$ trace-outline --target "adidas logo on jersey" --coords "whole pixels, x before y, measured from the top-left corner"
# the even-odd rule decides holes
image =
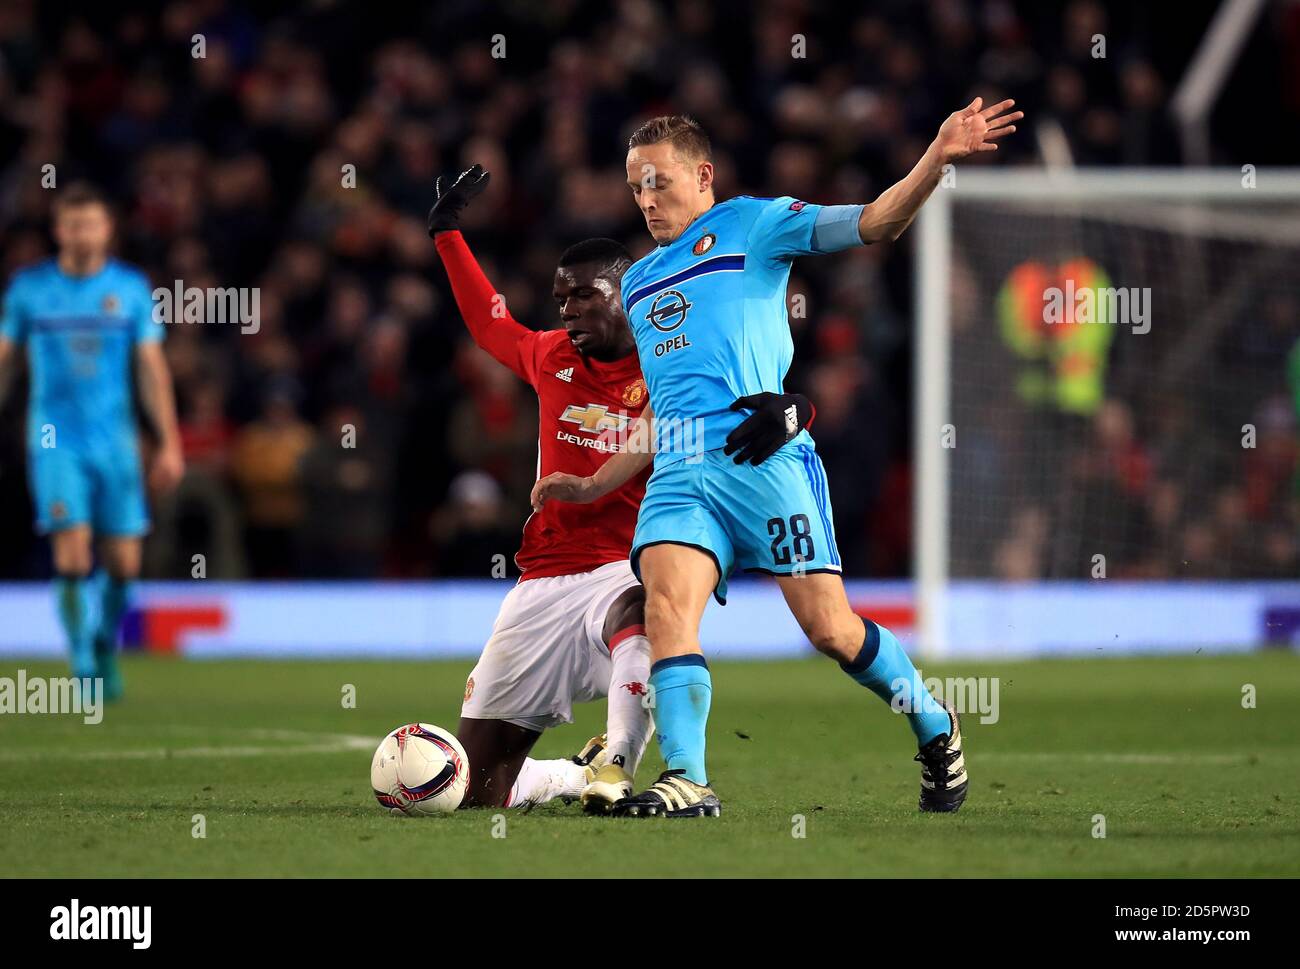
[[[555,376],[560,380],[571,383],[574,369],[573,367],[569,367],[555,373]]]

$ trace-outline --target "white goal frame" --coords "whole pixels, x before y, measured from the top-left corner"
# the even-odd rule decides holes
[[[913,494],[914,586],[917,619],[915,644],[926,658],[943,657],[950,649],[948,616],[950,448],[940,446],[944,425],[950,423],[951,341],[949,303],[949,275],[952,253],[953,203],[965,199],[1000,200],[1063,211],[1115,203],[1184,199],[1231,200],[1250,205],[1282,200],[1300,204],[1300,168],[1256,169],[1248,165],[1238,169],[1135,169],[1131,168],[1054,170],[1009,168],[953,172],[950,184],[940,186],[923,207],[918,219],[915,282],[916,350],[914,356],[914,415],[913,448],[915,473]],[[1187,229],[1205,231],[1205,220],[1195,220]],[[1216,214],[1215,226],[1230,232],[1225,219]]]

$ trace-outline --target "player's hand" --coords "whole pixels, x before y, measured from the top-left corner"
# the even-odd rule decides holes
[[[431,238],[440,232],[458,230],[460,214],[473,197],[481,193],[487,185],[491,175],[478,164],[474,164],[450,183],[440,175],[435,182],[436,200],[428,215],[428,231]]]
[[[149,484],[151,489],[158,493],[169,492],[177,486],[184,475],[185,465],[183,455],[179,447],[166,447],[160,449],[154,454],[149,471]]]
[[[962,110],[952,113],[943,123],[935,140],[935,146],[944,162],[953,162],[978,152],[997,150],[996,140],[1016,131],[1014,122],[1024,117],[1023,112],[1006,113],[1015,105],[1014,100],[1008,99],[988,108],[983,108],[982,98],[977,97]]]
[[[534,484],[530,496],[530,501],[534,511],[540,511],[547,500],[553,500],[577,503],[588,503],[600,497],[591,478],[578,476],[561,472],[555,472],[540,479]]]
[[[765,392],[738,398],[731,406],[731,410],[747,409],[755,411],[728,435],[724,449],[726,456],[735,453],[734,463],[759,465],[811,423],[816,412],[809,399],[800,394],[778,394]]]

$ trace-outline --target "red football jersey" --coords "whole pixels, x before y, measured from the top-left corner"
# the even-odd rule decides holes
[[[539,399],[538,478],[557,471],[589,477],[626,442],[629,428],[649,399],[636,353],[610,364],[585,357],[574,348],[563,330],[532,331],[498,309],[499,299],[458,231],[438,233],[436,243],[450,278],[456,301],[476,343],[534,387]],[[629,556],[639,506],[651,468],[647,469],[617,490],[590,504],[549,501],[525,523],[521,548],[514,558],[525,579],[582,573]]]

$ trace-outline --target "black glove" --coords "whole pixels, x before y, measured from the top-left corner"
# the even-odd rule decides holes
[[[731,410],[749,409],[755,412],[728,434],[724,450],[727,456],[739,451],[734,459],[736,464],[750,463],[757,466],[770,457],[811,423],[815,415],[815,409],[809,399],[800,394],[778,394],[766,392],[738,398],[731,406]]]
[[[428,231],[431,238],[440,232],[459,230],[459,215],[472,198],[482,192],[490,179],[490,173],[484,171],[481,165],[475,164],[459,175],[448,187],[442,175],[435,181],[436,200],[428,215]]]

